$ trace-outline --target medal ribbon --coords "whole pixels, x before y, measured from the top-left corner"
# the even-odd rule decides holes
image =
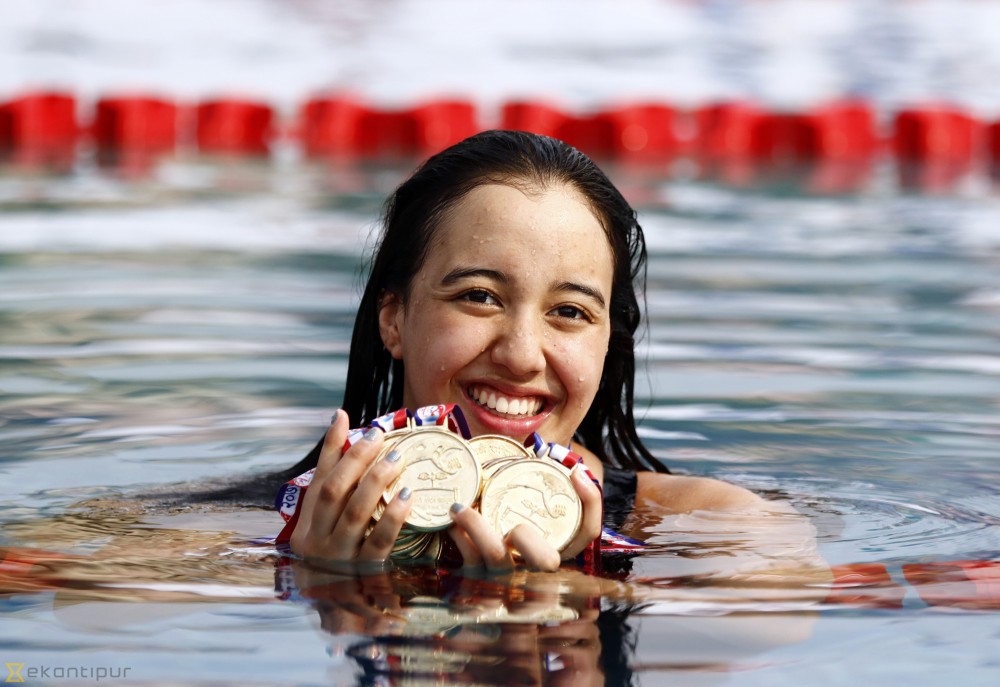
[[[613,553],[629,553],[639,551],[645,547],[644,543],[617,532],[607,527],[603,527],[601,536],[595,539],[577,558],[577,563],[590,572],[597,572],[602,554]],[[533,433],[525,443],[526,447],[540,457],[547,457],[557,461],[568,469],[581,468],[603,494],[602,486],[588,467],[584,464],[582,456],[574,452],[570,448],[554,443],[545,443],[538,433]]]

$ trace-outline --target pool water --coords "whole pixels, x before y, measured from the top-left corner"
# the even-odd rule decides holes
[[[341,396],[361,265],[382,198],[407,171],[402,167],[317,168],[301,164],[252,167],[172,162],[148,180],[123,180],[92,169],[66,178],[0,177],[0,507],[6,561],[0,564],[0,645],[30,683],[79,682],[237,684],[545,684],[830,685],[835,684],[994,685],[1000,624],[1000,485],[996,456],[1000,428],[1000,197],[989,191],[943,196],[907,195],[881,176],[857,194],[827,197],[776,187],[733,188],[709,182],[608,168],[640,210],[650,249],[647,329],[639,352],[638,413],[644,440],[675,472],[717,476],[794,506],[805,518],[755,522],[704,515],[652,518],[629,525],[652,542],[648,551],[595,577],[573,572],[488,577],[411,566],[368,576],[310,571],[280,558],[267,541],[281,526],[277,514],[243,505],[196,507],[160,496],[293,464],[315,443]],[[767,567],[807,555],[812,536],[835,579]]]

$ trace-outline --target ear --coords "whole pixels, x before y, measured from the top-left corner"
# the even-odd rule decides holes
[[[378,314],[380,334],[383,344],[393,358],[399,360],[403,358],[403,343],[401,329],[404,314],[403,303],[398,294],[386,290],[380,298]]]

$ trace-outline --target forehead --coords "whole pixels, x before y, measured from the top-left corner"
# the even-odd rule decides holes
[[[562,254],[580,253],[579,257],[587,256],[612,261],[611,247],[602,223],[593,210],[587,198],[573,186],[560,182],[541,187],[525,182],[515,184],[491,183],[474,188],[454,205],[439,224],[434,236],[432,254],[442,251],[449,253],[459,250],[464,253],[489,251],[520,252],[523,256],[551,254],[555,248]]]

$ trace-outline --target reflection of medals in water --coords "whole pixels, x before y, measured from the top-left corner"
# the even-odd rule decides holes
[[[524,524],[534,527],[557,551],[565,548],[578,532],[582,517],[582,505],[570,479],[568,470],[555,462],[544,460],[515,460],[500,466],[489,478],[483,488],[480,506],[480,511],[494,530],[504,536],[517,525]]]
[[[384,492],[383,501],[388,504],[403,487],[410,487],[413,504],[406,522],[409,527],[426,532],[445,529],[451,525],[450,508],[456,502],[468,505],[474,503],[479,495],[481,476],[479,464],[464,440],[447,429],[428,427],[410,433],[396,441],[392,448],[399,452],[404,466],[399,476]]]

